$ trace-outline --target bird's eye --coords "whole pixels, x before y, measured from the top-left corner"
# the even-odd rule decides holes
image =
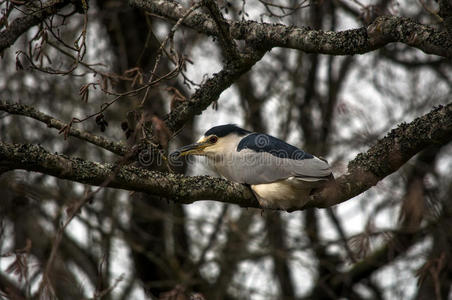
[[[209,138],[210,143],[216,143],[218,141],[218,137],[214,136],[213,136]]]

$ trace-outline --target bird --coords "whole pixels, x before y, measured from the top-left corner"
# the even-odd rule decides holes
[[[250,186],[259,203],[262,208],[279,209],[289,211],[302,207],[309,201],[309,196],[313,190],[322,186],[334,179],[331,168],[326,160],[310,154],[271,135],[249,131],[234,124],[227,124],[213,127],[206,131],[197,142],[181,147],[170,154],[171,159],[178,159],[182,156],[192,155],[205,156],[215,172],[225,179]]]

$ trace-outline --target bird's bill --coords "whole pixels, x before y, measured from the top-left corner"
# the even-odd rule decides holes
[[[174,155],[181,156],[192,155],[201,154],[203,153],[203,149],[210,145],[206,142],[201,142],[203,141],[184,146],[180,148],[173,152]]]

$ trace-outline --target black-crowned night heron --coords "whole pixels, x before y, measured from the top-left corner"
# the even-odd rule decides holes
[[[261,206],[267,208],[278,208],[286,210],[293,207],[302,207],[307,201],[312,189],[317,188],[333,178],[331,168],[327,162],[303,151],[277,138],[266,134],[251,132],[231,124],[212,127],[195,143],[181,148],[172,153],[173,157],[188,155],[199,155],[207,157],[210,164],[218,174],[231,181],[250,185]]]

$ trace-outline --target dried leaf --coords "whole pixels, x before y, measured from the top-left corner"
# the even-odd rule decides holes
[[[132,82],[131,86],[134,87],[138,84],[141,85],[144,83],[143,77],[143,73],[141,68],[137,67],[124,71],[124,75],[128,80],[132,80]]]
[[[70,132],[70,131],[72,124],[72,120],[71,122],[62,128],[58,133],[59,134],[64,133],[64,139],[66,140]]]
[[[5,272],[14,275],[18,277],[18,282],[22,282],[23,279],[27,280],[28,276],[28,256],[32,247],[32,243],[30,239],[26,239],[26,245],[24,248],[15,250],[14,252],[1,255],[1,257],[15,256],[15,260],[6,268]]]
[[[105,116],[101,113],[100,114],[96,116],[95,121],[98,126],[99,126],[101,131],[104,132],[108,126],[108,122],[105,120]]]
[[[180,285],[177,285],[175,288],[167,292],[162,293],[159,298],[159,300],[190,300],[190,297],[186,292],[185,288]]]
[[[80,89],[79,93],[81,96],[82,103],[83,102],[87,103],[88,102],[89,92],[89,88],[90,84],[85,84],[87,85],[83,85]]]
[[[19,55],[16,55],[16,71],[23,70],[24,68],[19,58]]]
[[[169,87],[165,90],[168,91],[172,96],[170,103],[170,109],[172,110],[176,107],[181,103],[187,100],[187,99],[177,88],[173,87]]]
[[[123,121],[121,124],[121,128],[123,131],[127,131],[129,127],[128,128],[128,123],[127,121]]]

